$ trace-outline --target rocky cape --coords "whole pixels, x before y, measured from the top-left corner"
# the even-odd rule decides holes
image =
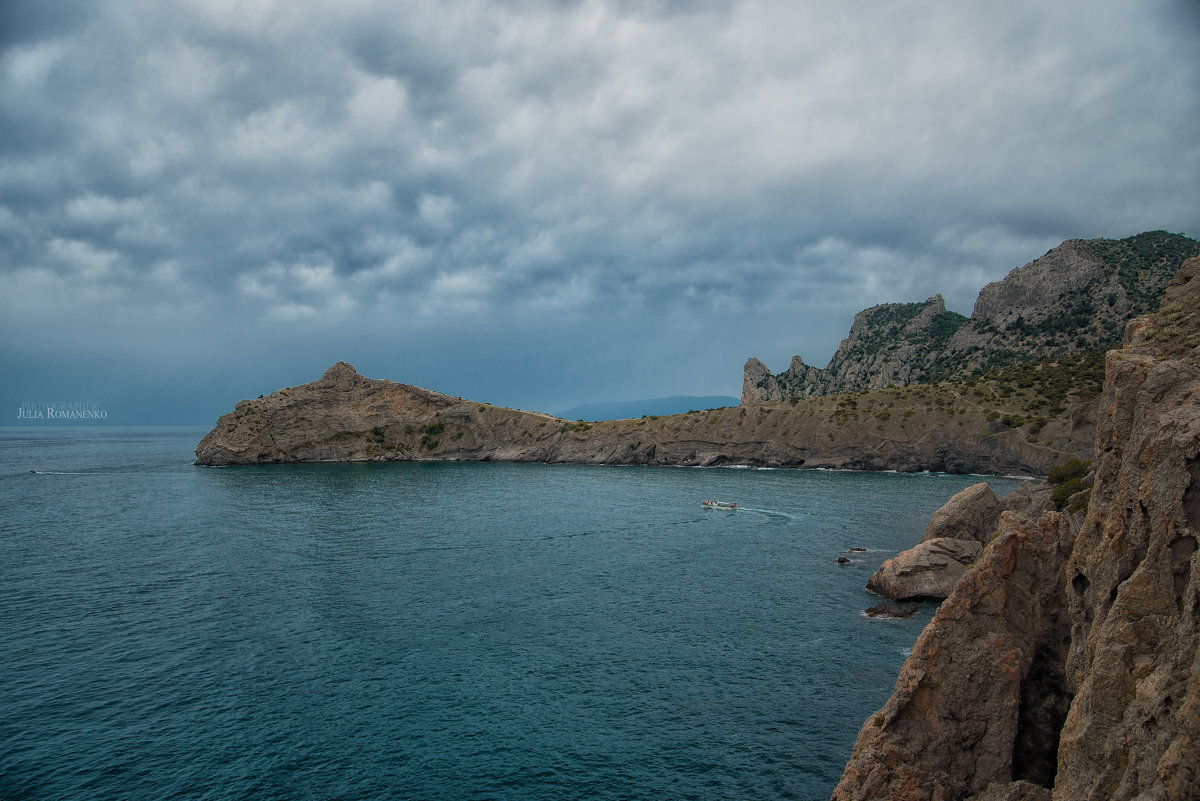
[[[970,318],[947,310],[940,294],[920,303],[891,303],[869,308],[856,315],[849,333],[824,369],[805,364],[798,354],[785,371],[775,375],[756,357],[744,365],[742,404],[750,404],[948,380],[962,380],[994,368],[1021,362],[1042,361],[1118,347],[1126,324],[1135,317],[1156,310],[1164,288],[1186,258],[1200,255],[1200,243],[1183,236],[1155,230],[1122,240],[1070,240],[980,291]]]
[[[980,556],[954,587],[916,643],[885,706],[865,722],[833,798],[837,801],[884,799],[955,801],[1118,799],[1192,801],[1200,797],[1200,427],[1200,257],[1186,261],[1168,289],[1158,314],[1134,320],[1126,329],[1124,347],[1108,353],[1095,442],[1095,470],[1087,514],[1079,521],[1052,510],[1032,516],[1004,509]]]
[[[982,384],[972,386],[912,387],[778,404],[705,410],[678,415],[592,423],[572,422],[542,414],[497,407],[386,380],[364,378],[350,365],[339,361],[315,382],[237,403],[198,444],[196,464],[214,466],[295,462],[444,460],[712,466],[729,465],[1000,474],[1043,474],[1053,465],[1090,451],[1096,424],[1083,404],[1059,420],[1041,421],[1021,417],[1031,400],[1021,392]]]

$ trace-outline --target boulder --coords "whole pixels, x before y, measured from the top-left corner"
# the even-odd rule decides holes
[[[985,481],[961,490],[935,512],[922,537],[922,543],[941,537],[985,543],[990,540],[1002,509],[1001,503]]]
[[[968,565],[976,559],[982,548],[979,542],[947,538],[938,538],[921,543],[884,562],[867,583],[867,589],[893,601],[944,600],[965,573]]]

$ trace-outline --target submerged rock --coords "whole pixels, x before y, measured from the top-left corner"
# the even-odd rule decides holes
[[[911,617],[919,608],[917,604],[913,603],[906,604],[888,603],[881,603],[868,608],[863,612],[870,617],[883,617],[904,618]]]

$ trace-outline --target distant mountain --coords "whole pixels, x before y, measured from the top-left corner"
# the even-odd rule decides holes
[[[738,398],[731,396],[673,396],[661,398],[631,401],[602,402],[577,406],[559,413],[555,416],[569,420],[584,420],[589,422],[637,418],[654,415],[661,416],[685,413],[689,411],[728,407],[738,405]]]
[[[1126,324],[1133,318],[1156,310],[1163,291],[1184,260],[1200,254],[1200,243],[1185,236],[1155,230],[1121,240],[1070,240],[981,290],[970,318],[947,310],[940,294],[920,303],[891,303],[869,308],[856,315],[848,335],[824,370],[807,364],[796,355],[787,370],[773,375],[760,360],[751,357],[745,365],[741,403],[751,404],[949,380],[965,380],[1005,366],[1062,359],[1119,347]]]

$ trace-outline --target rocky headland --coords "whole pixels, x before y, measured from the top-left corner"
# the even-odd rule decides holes
[[[1108,353],[1095,442],[1095,466],[1085,515],[1072,516],[1031,504],[1026,512],[1002,508],[985,544],[976,537],[980,521],[996,509],[981,492],[960,507],[967,524],[960,542],[982,544],[982,552],[954,586],[904,664],[889,702],[864,724],[833,798],[837,801],[886,799],[954,801],[1117,799],[1195,800],[1200,797],[1200,522],[1200,257],[1186,262],[1168,288],[1158,313],[1129,323],[1122,348]],[[953,514],[942,518],[942,531],[954,531]]]
[[[347,363],[331,366],[319,380],[239,403],[202,439],[196,450],[197,464],[215,466],[290,462],[452,460],[644,465],[753,466],[1039,475],[1068,458],[1089,453],[1096,428],[1088,403],[1072,402],[1072,412],[1054,420],[1046,419],[1041,390],[1001,380],[964,385],[919,386],[807,399],[803,401],[706,410],[679,415],[587,423],[482,404],[391,381],[365,378]]]
[[[751,404],[920,383],[967,379],[996,368],[1026,362],[1057,360],[1119,347],[1124,326],[1133,318],[1156,310],[1164,288],[1186,258],[1200,255],[1200,243],[1180,235],[1155,230],[1121,240],[1070,240],[980,291],[970,318],[947,310],[940,294],[920,303],[888,303],[857,313],[849,333],[824,369],[805,364],[798,354],[785,371],[775,375],[759,360],[751,357],[744,366],[741,403]]]

